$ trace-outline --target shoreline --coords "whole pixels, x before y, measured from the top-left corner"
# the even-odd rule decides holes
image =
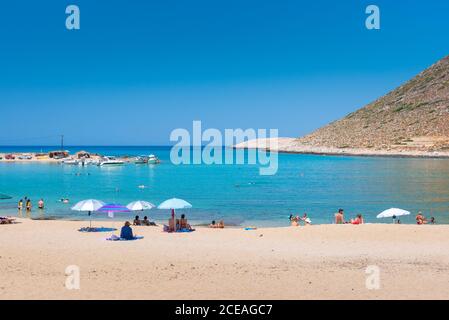
[[[383,225],[379,224],[353,225],[322,225],[303,227],[266,228],[250,231],[232,228],[219,229],[199,228],[193,233],[164,233],[160,227],[133,227],[134,232],[145,238],[134,241],[106,241],[112,232],[84,233],[76,231],[83,224],[75,221],[35,221],[20,219],[18,224],[0,226],[0,240],[2,247],[0,266],[4,271],[0,275],[0,299],[156,299],[205,300],[226,299],[238,300],[289,299],[301,300],[318,299],[449,299],[449,241],[447,237],[449,226]],[[69,290],[65,288],[66,275],[65,271],[68,266],[78,266],[80,271],[80,290]],[[376,265],[380,271],[380,287],[374,290],[366,288],[367,269]]]
[[[339,156],[375,157],[396,158],[448,159],[449,159],[449,152],[437,151],[405,150],[400,149],[396,150],[379,150],[356,148],[317,147],[319,146],[299,145],[296,138],[277,138],[277,142],[272,140],[276,138],[268,138],[270,139],[259,139],[242,142],[232,147],[234,149],[242,149],[244,150],[257,149],[280,153],[287,154],[301,154],[316,155]],[[273,147],[270,145],[276,145]]]

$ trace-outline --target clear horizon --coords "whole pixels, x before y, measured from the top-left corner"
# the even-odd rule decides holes
[[[288,137],[302,136],[371,102],[402,84],[449,53],[449,43],[447,39],[449,3],[440,1],[375,1],[381,11],[381,30],[366,30],[365,25],[367,1],[332,2],[320,0],[310,3],[303,1],[244,1],[211,2],[200,0],[191,2],[175,1],[171,3],[137,3],[127,6],[125,1],[92,1],[78,0],[81,13],[81,30],[65,30],[65,3],[20,1],[6,4],[0,14],[2,41],[0,45],[0,104],[1,108],[0,145],[59,145],[58,135],[65,133],[66,145],[93,146],[168,146],[170,132],[177,128],[191,129],[192,121],[201,120],[206,128],[252,128],[279,129],[279,136]]]

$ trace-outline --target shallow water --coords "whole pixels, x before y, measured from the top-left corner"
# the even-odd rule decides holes
[[[33,200],[35,208],[40,197],[45,199],[46,205],[45,212],[33,208],[32,218],[45,218],[86,219],[86,214],[70,211],[70,206],[80,200],[94,198],[109,202],[125,204],[135,200],[145,200],[158,204],[167,198],[176,197],[192,202],[193,208],[183,212],[196,223],[209,223],[213,219],[217,220],[224,219],[226,223],[238,225],[279,226],[288,225],[288,217],[291,213],[296,214],[308,213],[314,223],[331,223],[335,212],[341,207],[345,209],[347,219],[361,212],[366,221],[392,223],[389,219],[379,221],[375,217],[380,211],[392,207],[399,207],[415,213],[420,210],[427,216],[434,216],[438,223],[449,223],[448,213],[449,205],[449,159],[427,159],[331,156],[279,154],[279,170],[275,176],[260,176],[258,165],[172,165],[169,158],[170,148],[164,147],[68,147],[73,152],[84,150],[109,155],[137,155],[155,153],[163,162],[159,165],[129,165],[108,168],[93,166],[83,167],[52,164],[26,163],[0,163],[0,192],[14,196],[13,200],[0,201],[0,214],[17,215],[16,202],[25,195]],[[169,215],[168,211],[152,210],[141,214],[160,221],[166,220]],[[0,152],[27,151],[41,151],[40,148],[17,148],[0,148]],[[133,214],[117,214],[116,220],[132,219]],[[400,219],[404,223],[414,223],[414,215]],[[70,204],[60,203],[60,198],[70,198]],[[96,219],[108,219],[105,214],[95,214]],[[54,148],[43,148],[44,152]]]

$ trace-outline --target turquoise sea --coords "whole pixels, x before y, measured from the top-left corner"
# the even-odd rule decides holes
[[[438,223],[449,223],[449,159],[426,159],[279,154],[278,174],[271,176],[260,176],[258,165],[173,165],[170,161],[170,147],[94,147],[78,146],[66,148],[73,153],[80,150],[107,155],[128,155],[133,156],[155,153],[163,162],[159,165],[141,165],[129,164],[121,167],[73,166],[54,164],[24,163],[0,163],[0,192],[13,196],[13,200],[0,200],[0,215],[17,215],[16,202],[25,196],[32,198],[35,208],[40,197],[46,201],[46,209],[42,212],[33,208],[32,218],[87,219],[86,214],[70,211],[71,206],[80,200],[93,198],[109,202],[125,204],[135,200],[145,200],[157,204],[168,198],[177,197],[191,202],[194,208],[184,211],[190,220],[196,223],[209,223],[213,219],[218,220],[223,219],[228,225],[287,226],[289,214],[301,214],[306,211],[315,224],[332,223],[334,213],[341,207],[345,210],[347,219],[361,212],[367,222],[380,222],[391,223],[390,219],[380,220],[374,218],[378,213],[391,207],[399,207],[415,213],[420,210],[427,216],[434,216]],[[31,152],[48,151],[56,147],[0,147],[0,152]],[[155,209],[142,214],[158,221],[165,221],[170,213]],[[133,214],[116,215],[117,220],[131,219]],[[414,223],[414,215],[400,219],[404,223]],[[96,214],[95,219],[105,220],[109,218],[103,214]],[[70,204],[60,203],[61,198],[70,198]]]

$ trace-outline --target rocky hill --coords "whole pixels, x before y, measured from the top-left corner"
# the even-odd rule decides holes
[[[294,151],[295,147],[305,149],[317,147],[322,148],[379,150],[388,151],[421,151],[425,152],[442,151],[449,151],[449,55],[403,85],[379,99],[339,120],[329,124],[304,137],[292,141],[289,151]]]

